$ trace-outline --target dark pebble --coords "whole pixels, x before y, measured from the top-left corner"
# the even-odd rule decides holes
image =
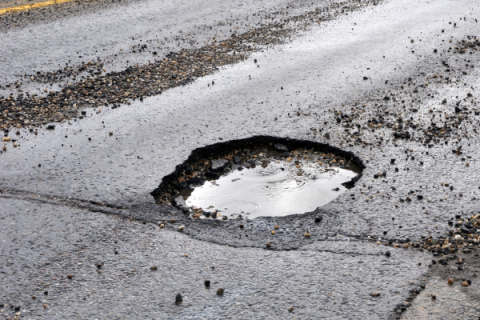
[[[175,303],[178,304],[182,303],[182,301],[183,299],[181,294],[179,293],[178,292],[175,298]]]

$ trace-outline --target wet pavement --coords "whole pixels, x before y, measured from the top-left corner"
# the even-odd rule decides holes
[[[100,107],[87,109],[83,119],[58,122],[53,130],[38,128],[38,135],[24,128],[10,130],[8,135],[15,140],[2,142],[7,149],[0,154],[1,247],[3,259],[0,276],[6,289],[0,295],[1,317],[10,318],[18,311],[23,318],[92,318],[149,317],[163,319],[271,318],[380,319],[401,318],[474,319],[479,291],[475,273],[479,272],[478,239],[474,225],[464,233],[465,246],[456,251],[434,255],[425,245],[415,247],[415,243],[452,237],[451,228],[460,228],[457,215],[469,219],[478,212],[477,128],[480,119],[477,110],[479,52],[475,40],[480,34],[478,4],[467,1],[403,1],[387,1],[339,16],[329,22],[299,32],[288,42],[252,54],[250,58],[186,84],[117,108]],[[275,218],[257,218],[250,221],[192,219],[170,205],[157,205],[150,193],[198,147],[259,135],[267,135],[323,142],[355,154],[366,166],[357,185],[326,205],[309,213]],[[28,29],[8,30],[0,36],[13,42],[2,47],[5,83],[13,81],[15,73],[40,68],[53,71],[67,59],[66,52],[54,51],[51,59],[25,58],[28,51],[22,42],[14,55],[12,47]],[[108,8],[96,13],[85,12],[80,18],[34,23],[43,36],[58,34],[47,30],[53,25],[64,23],[83,24],[77,20],[98,21],[120,9]],[[94,57],[101,34],[92,36],[86,50]],[[139,24],[139,34],[148,33],[149,24]],[[439,305],[431,303],[431,292],[436,291]],[[183,295],[183,303],[175,305],[175,294]],[[211,289],[205,289],[204,279],[211,280]],[[129,45],[120,38],[109,43]],[[223,296],[216,295],[217,288],[225,288]],[[241,13],[255,6],[247,3]],[[104,52],[113,54],[115,44]],[[68,31],[76,34],[80,31],[73,27]],[[444,307],[447,301],[457,308]]]

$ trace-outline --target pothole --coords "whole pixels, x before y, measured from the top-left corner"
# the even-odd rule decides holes
[[[162,183],[152,194],[158,204],[172,204],[194,218],[215,219],[250,219],[266,216],[281,216],[312,211],[328,203],[353,186],[360,177],[363,167],[362,161],[350,153],[328,145],[309,141],[262,136],[258,136],[246,139],[225,142],[194,150],[190,157],[171,174],[163,178]]]

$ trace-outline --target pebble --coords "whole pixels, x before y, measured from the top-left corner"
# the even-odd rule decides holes
[[[175,298],[175,303],[178,304],[182,303],[183,299],[181,294],[179,293],[178,292]]]
[[[294,311],[294,307],[292,305],[288,310],[289,312],[293,312]]]
[[[152,271],[157,271],[158,270],[157,266],[151,266],[150,269]]]
[[[376,297],[380,296],[380,292],[372,292],[371,295],[372,297]]]
[[[210,287],[210,282],[211,284],[210,280],[205,280],[204,283],[205,287]]]
[[[178,227],[178,229],[179,231],[183,231],[184,229],[184,225],[182,225]]]
[[[454,280],[451,278],[448,279],[448,284],[451,285],[454,283]]]
[[[224,288],[220,288],[218,289],[217,290],[217,295],[222,296],[223,296],[224,292]]]

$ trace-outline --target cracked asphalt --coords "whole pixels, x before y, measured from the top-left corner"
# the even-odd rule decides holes
[[[416,242],[452,238],[461,217],[469,220],[478,213],[478,117],[479,54],[475,40],[479,37],[480,4],[469,1],[386,1],[345,12],[328,21],[297,30],[288,41],[251,52],[250,58],[220,69],[181,86],[113,108],[106,106],[85,109],[83,117],[56,122],[54,130],[39,127],[9,128],[0,156],[0,284],[0,319],[118,319],[122,318],[187,319],[478,319],[478,234],[464,234],[465,248],[439,254]],[[250,221],[219,221],[191,219],[173,206],[156,204],[150,193],[198,147],[261,135],[316,141],[353,153],[365,163],[362,178],[351,189],[317,211],[278,218],[261,217]],[[155,37],[198,30],[198,45],[224,29],[218,21],[232,18],[254,25],[262,22],[253,12],[272,13],[293,7],[292,15],[309,12],[317,6],[331,6],[331,2],[275,1],[239,3],[235,12],[222,5],[182,2],[163,9],[161,2],[133,1],[120,4],[82,4],[80,12],[72,17],[69,7],[30,13],[30,19],[13,15],[3,19],[0,50],[2,95],[41,91],[42,87],[29,82],[18,88],[6,86],[34,70],[56,71],[69,60],[78,63],[77,50],[93,58],[112,59],[112,71],[147,62],[150,56],[130,53],[112,58],[129,45],[131,36]],[[170,48],[158,52],[158,58],[192,45],[174,41]],[[51,90],[59,90],[69,79],[52,83]],[[208,26],[203,33],[197,29],[199,21]],[[182,294],[182,304],[175,304],[176,293]],[[281,227],[274,236],[270,232],[275,224]],[[321,224],[313,222],[318,215],[324,216]],[[11,26],[14,19],[26,25]],[[223,296],[216,293],[218,288],[225,288]],[[303,237],[307,226],[312,236]]]

